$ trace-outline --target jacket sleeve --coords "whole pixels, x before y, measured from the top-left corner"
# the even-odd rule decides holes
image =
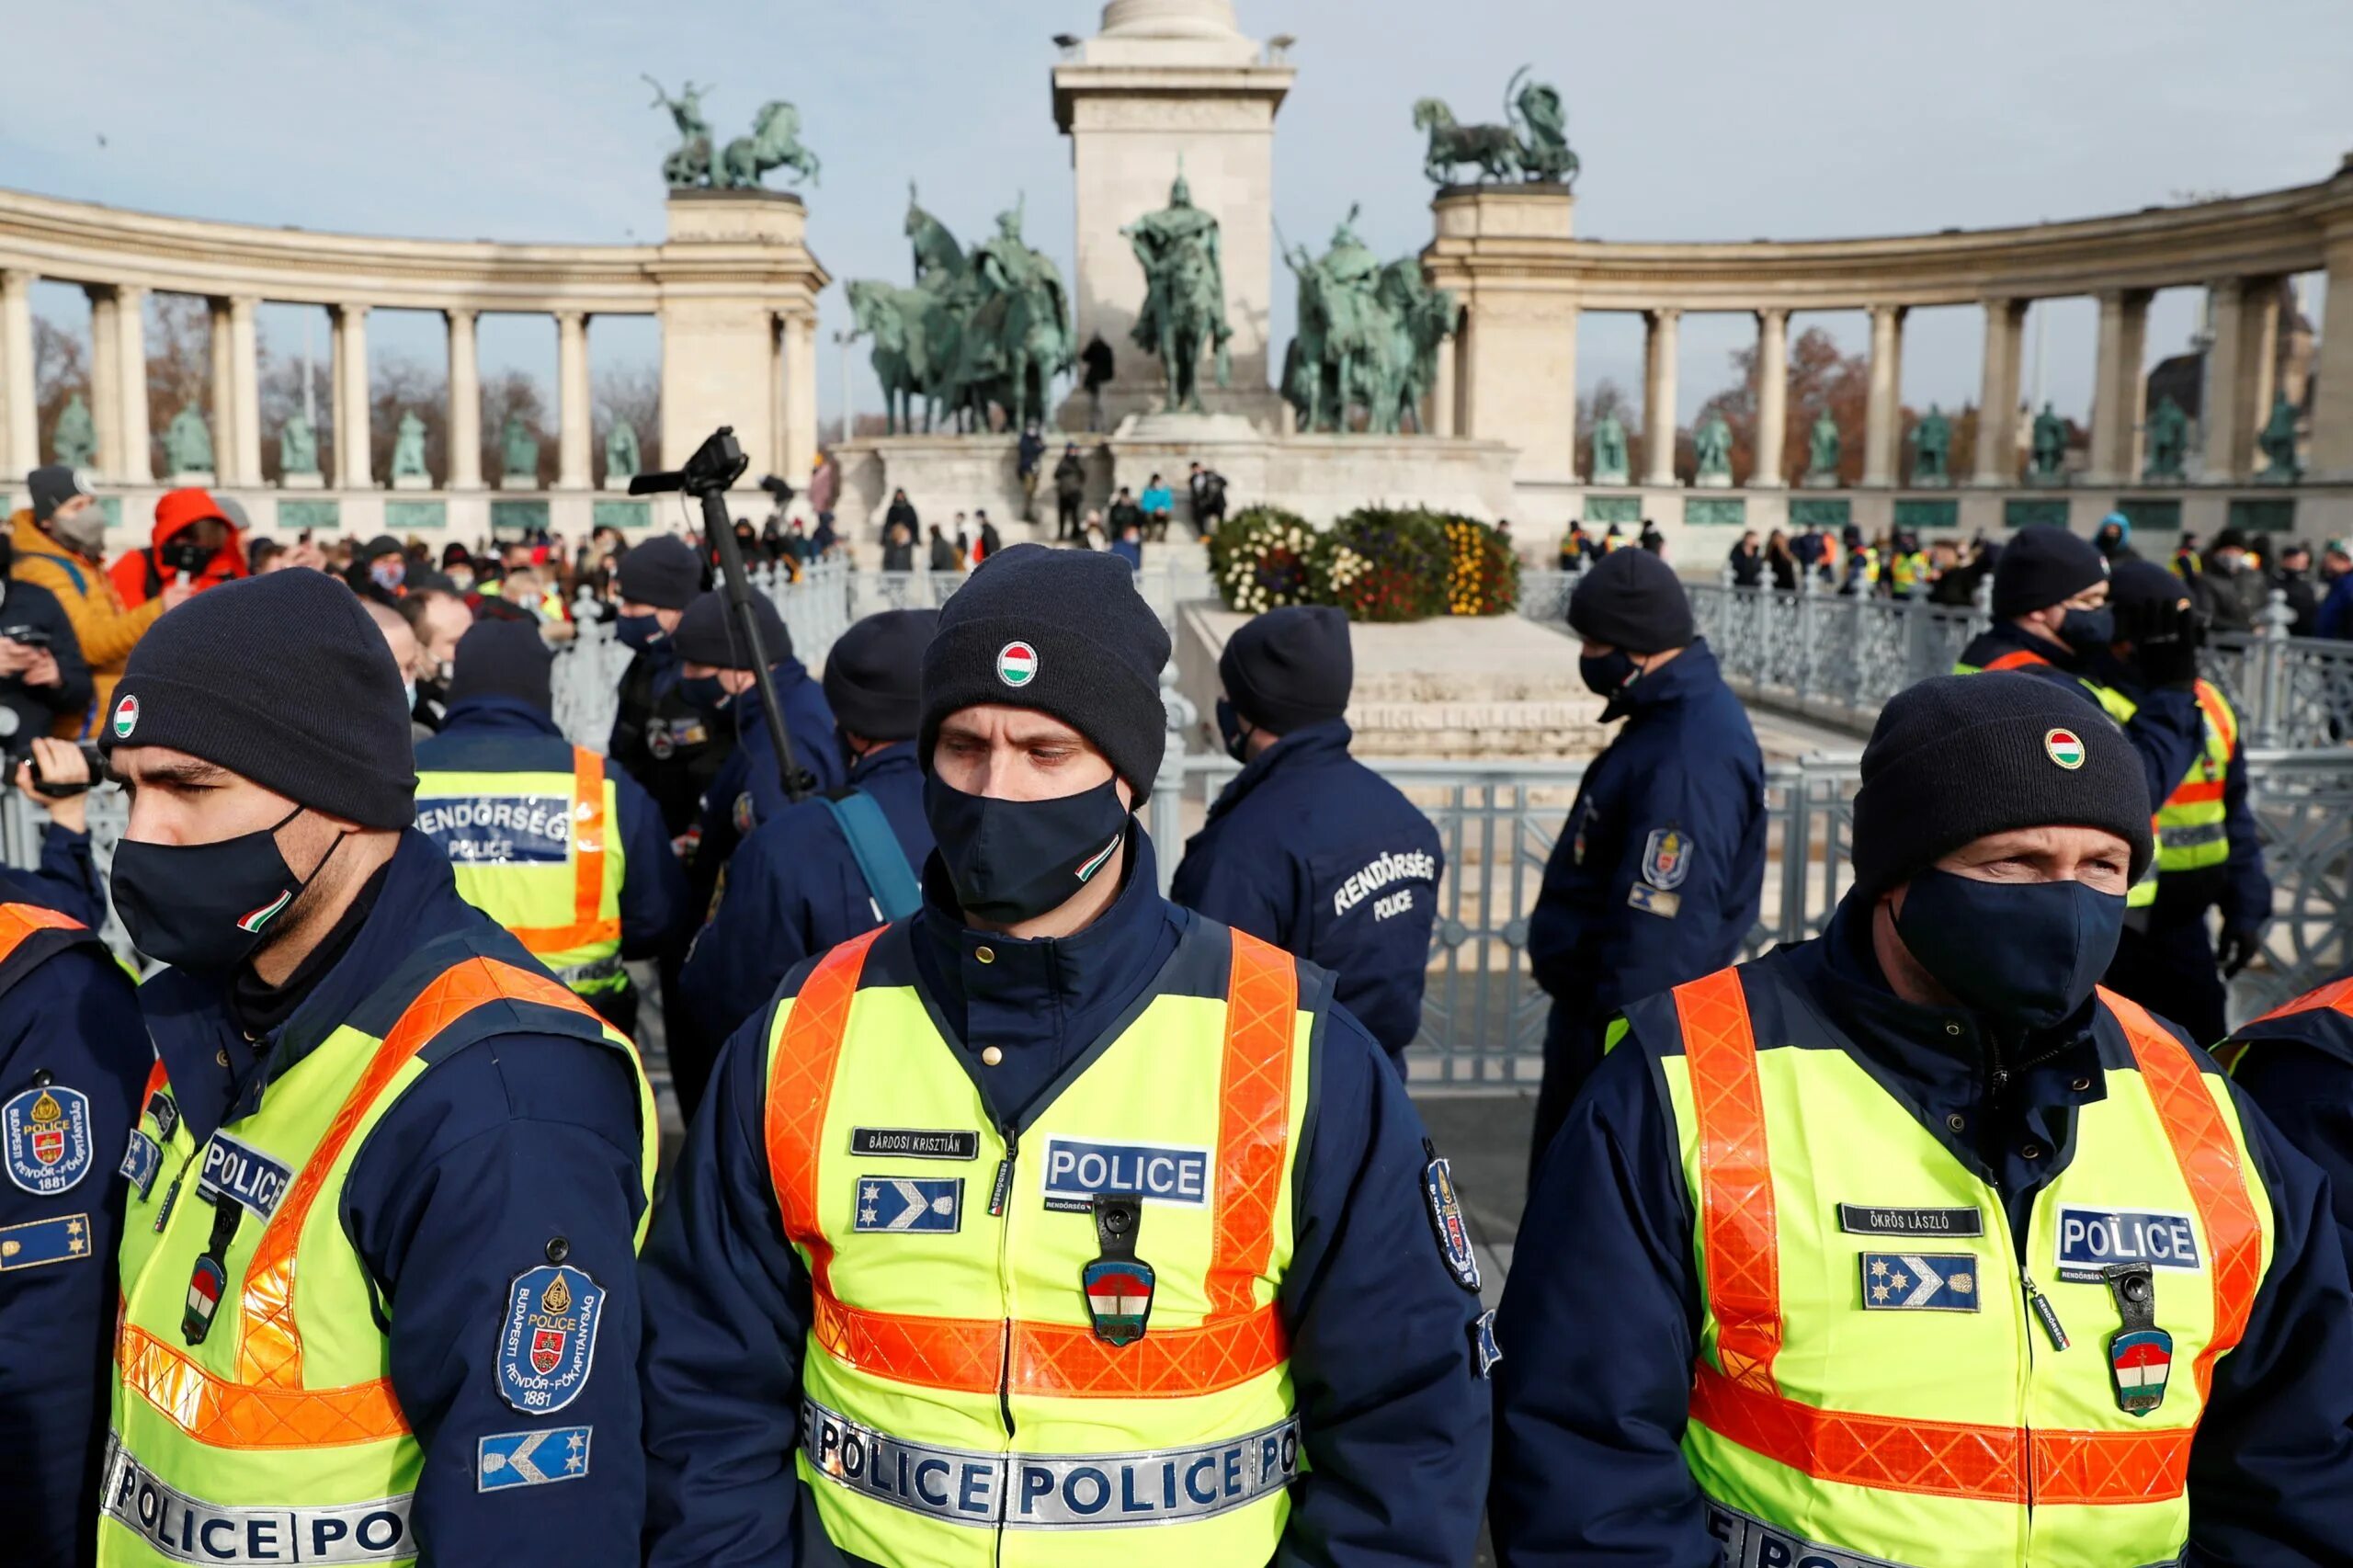
[[[1512,1568],[1619,1563],[1651,1568],[1717,1568],[1723,1559],[1679,1446],[1688,1415],[1699,1315],[1692,1231],[1677,1152],[1646,1054],[1630,1040],[1611,1052],[1589,1079],[1541,1164],[1523,1218],[1498,1320],[1496,1468],[1488,1507],[1498,1563]]]
[[[94,683],[71,619],[54,596],[44,594],[40,619],[51,634],[50,650],[60,672],[60,683],[55,687],[28,688],[34,697],[59,716],[83,714],[90,706],[95,693]]]
[[[1586,877],[1574,852],[1582,816],[1588,811],[1599,761],[1587,770],[1586,784],[1574,804],[1548,858],[1529,922],[1528,949],[1532,977],[1548,994],[1559,999],[1565,989],[1582,981],[1575,960],[1583,942],[1586,923],[1581,905]]]
[[[2275,1225],[2274,1252],[2239,1346],[2214,1366],[2211,1392],[2198,1428],[2189,1460],[2190,1538],[2187,1562],[2197,1564],[2341,1562],[2353,1529],[2353,1295],[2323,1175],[2286,1143],[2245,1095],[2234,1094],[2247,1139],[2269,1191]]]
[[[620,900],[624,958],[647,959],[666,946],[688,917],[688,894],[684,874],[672,849],[658,808],[637,782],[625,772],[612,774],[624,846],[625,873]]]
[[[2144,692],[2125,732],[2143,759],[2153,812],[2165,801],[2196,765],[2204,744],[2204,717],[2191,691],[2162,687]]]
[[[110,907],[97,869],[89,833],[70,831],[52,823],[43,828],[40,863],[35,877],[42,903],[95,928],[102,924]]]
[[[2341,1054],[2300,1037],[2325,1031],[2336,1037],[2335,1051],[2353,1056],[2353,1021],[2329,1010],[2274,1021],[2253,1031],[2245,1052],[2232,1070],[2239,1092],[2254,1101],[2287,1143],[2313,1163],[2325,1178],[2342,1241],[2353,1232],[2353,1096],[2346,1092],[2353,1073]]]
[[[2220,907],[2225,930],[2259,928],[2269,921],[2272,912],[2272,886],[2266,871],[2259,829],[2248,801],[2248,772],[2243,745],[2234,749],[2226,770],[2224,787],[2225,827],[2229,849],[2226,883]]]
[[[790,971],[806,957],[805,912],[790,888],[790,873],[778,859],[789,847],[781,843],[779,829],[788,825],[779,820],[755,831],[729,859],[725,890],[715,899],[708,920],[694,937],[679,976],[679,1002],[706,1040],[723,1040],[764,1008]]]
[[[1295,863],[1276,846],[1260,846],[1256,852],[1245,853],[1230,817],[1221,833],[1210,837],[1201,851],[1188,849],[1172,881],[1172,900],[1206,916],[1290,950],[1295,950],[1290,908],[1295,902],[1288,884],[1295,871]]]
[[[644,1208],[632,1059],[576,1040],[517,1033],[474,1041],[431,1069],[381,1119],[356,1159],[345,1188],[343,1223],[368,1268],[389,1334],[390,1382],[426,1454],[411,1516],[422,1559],[449,1568],[500,1568],[528,1561],[634,1568],[642,1520],[643,1469],[636,1361],[642,1325],[635,1254],[636,1226]],[[559,1408],[534,1414],[511,1403],[501,1387],[502,1335],[516,1279],[558,1260],[585,1274],[603,1293],[586,1377]],[[552,1480],[587,1479],[587,1486],[526,1484],[482,1490],[478,1457],[484,1437],[548,1432],[537,1459]]]
[[[812,1309],[810,1278],[785,1237],[764,1152],[765,1045],[770,1011],[764,1008],[727,1043],[678,1159],[667,1203],[655,1219],[642,1270],[648,1327],[640,1369],[646,1404],[647,1513],[644,1546],[647,1568],[716,1568],[791,1562],[801,1506],[795,1471],[801,1361]]]
[[[84,945],[49,958],[15,984],[0,1001],[0,1097],[19,1094],[45,1069],[55,1085],[88,1096],[89,1165],[71,1187],[42,1197],[0,1180],[0,1226],[12,1229],[12,1246],[38,1243],[56,1261],[0,1270],[0,1395],[8,1417],[0,1423],[0,1506],[9,1520],[8,1562],[74,1563],[85,1561],[97,1511],[99,1460],[108,1425],[108,1387],[117,1298],[114,1267],[126,1183],[118,1170],[153,1058],[132,988],[101,950]]]
[[[12,569],[18,575],[47,587],[59,601],[72,625],[86,665],[97,668],[119,668],[142,636],[164,611],[160,598],[127,610],[117,605],[102,583],[104,569],[94,565],[82,565],[84,585],[78,590],[57,563],[40,555],[20,556]]]
[[[1750,828],[1761,807],[1761,785],[1718,764],[1702,776],[1669,757],[1612,805],[1614,864],[1603,897],[1604,918],[1590,966],[1597,977],[1594,998],[1596,1015],[1613,1013],[1628,1003],[1706,973],[1733,960],[1754,918],[1763,878],[1762,840]],[[1654,868],[1647,876],[1654,835],[1671,832],[1685,838],[1680,866]]]
[[[1280,1291],[1307,1471],[1291,1490],[1292,1510],[1276,1568],[1420,1564],[1446,1568],[1472,1560],[1491,1445],[1488,1385],[1477,1376],[1470,1331],[1480,1312],[1476,1296],[1458,1285],[1438,1249],[1421,1185],[1426,1134],[1403,1085],[1369,1033],[1336,1006],[1324,1016],[1313,1112],[1297,1200],[1293,1257]]]

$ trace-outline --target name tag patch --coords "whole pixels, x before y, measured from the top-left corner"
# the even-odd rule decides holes
[[[1636,882],[1630,885],[1627,902],[1631,907],[1672,920],[1679,914],[1680,893],[1660,891],[1644,882]]]
[[[74,1214],[0,1228],[0,1273],[91,1256],[90,1227],[86,1214]]]
[[[572,843],[572,801],[565,796],[467,797],[420,801],[415,825],[456,864],[561,864],[567,859]]]
[[[1201,1208],[1208,1202],[1210,1153],[1199,1147],[1103,1143],[1056,1137],[1048,1141],[1041,1182],[1045,1209],[1063,1211],[1087,1211],[1097,1193],[1125,1193],[1138,1195],[1146,1202]]]
[[[0,1149],[9,1178],[18,1188],[37,1196],[53,1196],[72,1188],[86,1175],[93,1162],[89,1104],[85,1095],[35,1076],[35,1085],[7,1100],[0,1108]]]
[[[2202,1266],[2195,1230],[2188,1215],[2175,1212],[2109,1210],[2064,1206],[2059,1210],[2055,1262],[2058,1277],[2071,1282],[2098,1282],[2107,1266],[2143,1262],[2155,1268],[2197,1272]]]
[[[483,1436],[478,1441],[478,1493],[483,1493],[520,1486],[541,1485],[586,1476],[593,1426],[579,1426]]]
[[[542,1415],[562,1409],[578,1396],[589,1377],[605,1293],[585,1272],[566,1265],[531,1268],[514,1278],[499,1346],[496,1371],[499,1393],[514,1409]]]
[[[963,1178],[880,1176],[859,1180],[854,1230],[858,1233],[953,1234],[960,1230]]]
[[[1724,1568],[1904,1568],[1889,1561],[1817,1543],[1745,1513],[1705,1498],[1711,1533],[1722,1545]]]
[[[1850,1233],[1908,1236],[1980,1237],[1984,1233],[1982,1210],[1974,1207],[1925,1207],[1865,1205],[1842,1202],[1837,1206],[1841,1230]]]
[[[1979,1265],[1973,1255],[1924,1254],[1907,1255],[1865,1251],[1859,1257],[1863,1304],[1866,1310],[1979,1312]]]
[[[270,1220],[291,1181],[290,1167],[224,1133],[217,1132],[206,1146],[197,1188],[199,1196],[212,1201],[226,1195],[265,1221]]]
[[[130,1134],[124,1157],[119,1172],[131,1182],[138,1199],[142,1201],[147,1198],[160,1167],[162,1155],[160,1146],[143,1131],[134,1129]]]
[[[850,1151],[853,1154],[904,1158],[972,1161],[979,1157],[979,1136],[976,1131],[853,1128]]]

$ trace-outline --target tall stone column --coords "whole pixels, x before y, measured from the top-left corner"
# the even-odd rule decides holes
[[[2254,469],[2256,435],[2269,414],[2279,311],[2276,278],[2219,279],[2208,288],[2213,335],[2209,348],[2201,418],[2204,479],[2224,483],[2248,478]]]
[[[2143,394],[2142,363],[2144,347],[2149,290],[2109,290],[2100,293],[2089,472],[2085,477],[2089,483],[2130,483],[2139,478]]]
[[[2017,483],[2016,447],[2023,323],[2029,301],[1996,297],[1984,301],[1984,341],[1973,482],[1986,486],[2006,486]]]
[[[233,415],[235,440],[221,445],[231,483],[254,486],[262,483],[262,435],[259,411],[257,299],[244,295],[230,300],[229,332],[231,347],[229,403]]]
[[[481,424],[482,405],[477,342],[478,312],[458,308],[447,312],[449,404],[447,410],[449,486],[456,490],[483,489]]]
[[[1668,307],[1644,312],[1647,330],[1645,369],[1644,425],[1646,457],[1643,483],[1654,485],[1672,485],[1677,483],[1675,466],[1677,449],[1677,378],[1680,309]]]
[[[585,489],[591,483],[592,399],[587,343],[587,317],[584,312],[556,312],[558,336],[559,457],[557,486],[567,489]]]
[[[2336,482],[2353,481],[2353,223],[2331,235],[2326,253],[2326,289],[2321,335],[2314,372],[2319,379],[2315,389],[2310,449],[2304,456],[2307,477]]]
[[[779,430],[776,449],[781,454],[778,472],[797,490],[806,488],[817,455],[817,421],[815,318],[799,312],[789,312],[781,319],[779,336],[782,361],[778,404]]]
[[[34,276],[30,271],[13,269],[0,272],[0,408],[5,408],[5,422],[0,427],[0,472],[11,479],[40,464],[30,290]]]
[[[1901,367],[1903,323],[1906,307],[1881,304],[1870,308],[1871,347],[1867,400],[1863,484],[1869,486],[1892,486],[1899,482],[1897,452],[1901,438]]]
[[[146,355],[144,348],[144,311],[148,290],[124,284],[116,289],[118,360],[116,373],[121,455],[114,466],[117,477],[125,483],[152,483],[154,478],[151,450]]]
[[[1460,335],[1450,335],[1441,341],[1437,351],[1428,414],[1428,432],[1436,437],[1451,437],[1457,435],[1456,422],[1457,374],[1456,359]]]
[[[91,310],[91,410],[98,445],[97,462],[101,472],[112,477],[123,472],[119,378],[120,362],[119,302],[111,287],[89,286],[85,290]]]
[[[365,489],[373,487],[366,323],[369,305],[346,303],[333,311],[333,404],[336,483],[346,488]]]
[[[208,342],[210,374],[208,392],[210,432],[212,439],[215,482],[228,485],[242,482],[235,471],[235,419],[230,301],[224,297],[208,298],[209,321]]]
[[[1781,307],[1757,311],[1758,333],[1756,372],[1758,378],[1757,406],[1754,469],[1746,483],[1753,488],[1783,488],[1789,483],[1784,469],[1787,421],[1788,369],[1787,333],[1789,312]]]

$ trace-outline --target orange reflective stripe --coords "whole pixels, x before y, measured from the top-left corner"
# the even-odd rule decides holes
[[[2236,749],[2237,731],[2234,716],[2219,690],[2209,682],[2202,679],[2196,682],[2194,688],[2196,699],[2206,719],[2222,743],[2222,750],[2227,755]]]
[[[2171,793],[2164,803],[2167,807],[2178,807],[2219,801],[2223,796],[2226,782],[2221,779],[2192,778],[2184,782]]]
[[[141,1329],[128,1326],[121,1331],[118,1358],[126,1392],[141,1396],[196,1440],[212,1447],[233,1449],[308,1449],[384,1440],[410,1430],[387,1378],[338,1389],[313,1391],[254,1387],[217,1377]]]
[[[574,876],[574,921],[566,926],[514,928],[513,933],[534,954],[559,952],[594,943],[620,940],[620,920],[601,916],[607,858],[608,823],[605,803],[603,758],[583,747],[574,747],[571,842]]]
[[[140,1103],[142,1115],[147,1099],[158,1091],[168,1087],[168,1076],[163,1062],[159,1057],[152,1065]]]
[[[2286,1003],[2256,1019],[2253,1023],[2263,1023],[2307,1011],[2332,1010],[2353,1016],[2353,974],[2349,974]]]
[[[301,1338],[295,1317],[296,1251],[303,1224],[337,1160],[367,1113],[407,1062],[450,1024],[477,1006],[501,1000],[530,1002],[596,1017],[572,992],[544,974],[477,956],[455,963],[423,989],[388,1032],[276,1210],[247,1264],[242,1295],[240,1378],[244,1383],[299,1391],[302,1373]],[[322,1397],[343,1398],[349,1390],[318,1391]]]
[[[2005,671],[2032,666],[2049,665],[2052,662],[2034,651],[2020,649],[2003,654],[1981,667],[1981,671]]]
[[[1231,933],[1232,951],[1222,1074],[1216,1229],[1206,1282],[1211,1318],[1235,1317],[1256,1310],[1255,1285],[1269,1266],[1288,1145],[1291,1060],[1297,1006],[1296,968],[1289,953],[1236,929]]]
[[[2211,1271],[2213,1331],[2195,1367],[2201,1401],[2208,1395],[2214,1361],[2240,1343],[2254,1302],[2261,1271],[2262,1232],[2236,1144],[2198,1065],[2188,1050],[2138,1004],[2102,988],[2099,995],[2121,1025],[2163,1125],[2212,1252]]]
[[[779,1199],[786,1238],[807,1250],[813,1280],[821,1298],[829,1297],[830,1248],[816,1212],[819,1147],[850,1010],[867,953],[885,927],[876,927],[825,952],[802,983],[771,1060],[764,1123],[771,1182]]]
[[[34,904],[8,903],[0,904],[0,959],[4,959],[26,939],[41,930],[57,929],[85,931],[88,928],[80,921],[56,911]]]
[[[1743,987],[1736,970],[1728,968],[1674,989],[1692,1090],[1699,1148],[1701,1226],[1711,1313],[1718,1324],[1717,1356],[1725,1378],[1768,1394],[1777,1392],[1771,1366],[1783,1340],[1779,1294],[1777,1220],[1755,1045]]]

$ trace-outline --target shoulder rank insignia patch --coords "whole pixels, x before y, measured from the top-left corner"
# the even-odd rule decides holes
[[[533,1486],[582,1478],[588,1474],[592,1426],[577,1426],[483,1436],[478,1441],[478,1492],[484,1493],[521,1486]]]
[[[757,824],[756,808],[751,791],[738,793],[732,809],[732,824],[738,835],[748,835]]]
[[[1663,892],[1673,892],[1687,881],[1694,847],[1688,836],[1675,827],[1652,831],[1647,836],[1642,866],[1642,877],[1650,886]]]
[[[1503,1356],[1494,1333],[1495,1310],[1490,1309],[1474,1321],[1470,1332],[1473,1346],[1475,1375],[1482,1380],[1491,1379],[1493,1367],[1502,1359]]]
[[[73,1214],[0,1228],[0,1273],[83,1258],[92,1256],[90,1223],[85,1214]]]
[[[162,1156],[160,1146],[142,1131],[134,1128],[130,1134],[119,1173],[131,1182],[138,1201],[145,1201],[159,1171]]]
[[[532,1415],[551,1414],[574,1400],[589,1379],[605,1293],[584,1270],[567,1266],[544,1266],[523,1272],[513,1280],[499,1347],[496,1369],[499,1394],[515,1409]]]
[[[1423,1147],[1427,1161],[1423,1175],[1426,1201],[1441,1256],[1460,1287],[1475,1294],[1481,1288],[1481,1274],[1462,1211],[1459,1194],[1451,1179],[1450,1162],[1435,1154],[1434,1146],[1426,1140]]]
[[[855,1233],[953,1234],[960,1230],[963,1178],[874,1176],[858,1181]]]
[[[1645,882],[1634,882],[1630,885],[1627,902],[1631,907],[1673,920],[1678,914],[1680,894],[1662,892]]]
[[[1866,1310],[1941,1311],[1974,1312],[1980,1310],[1977,1259],[1972,1255],[1919,1254],[1915,1256],[1867,1251],[1859,1256],[1863,1304]]]
[[[36,1079],[36,1084],[0,1106],[0,1151],[10,1180],[22,1190],[39,1196],[53,1196],[74,1187],[87,1173],[94,1160],[88,1098],[78,1091]]]
[[[673,756],[675,748],[669,723],[662,718],[651,718],[645,724],[644,735],[648,752],[656,761],[666,761]]]

